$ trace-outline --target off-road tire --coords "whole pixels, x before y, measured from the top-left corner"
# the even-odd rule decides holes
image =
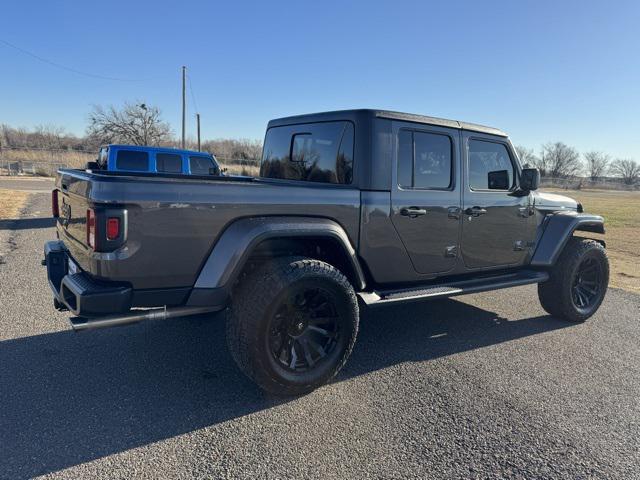
[[[594,240],[572,237],[565,246],[558,260],[551,270],[549,280],[538,285],[538,294],[540,302],[545,311],[554,316],[578,323],[584,322],[596,312],[604,299],[607,289],[609,277],[609,265],[605,248],[598,242]],[[573,290],[579,270],[586,260],[597,267],[599,271],[598,290],[592,301],[585,307],[581,308],[574,299],[574,294]]]
[[[232,294],[231,307],[228,311],[226,327],[227,344],[233,358],[241,371],[266,391],[279,395],[298,395],[307,393],[326,383],[338,373],[348,359],[356,339],[359,323],[358,302],[353,288],[345,276],[334,267],[322,261],[301,257],[284,257],[274,259],[260,266],[240,280],[239,284]],[[287,296],[297,289],[315,288],[315,286],[334,295],[341,333],[333,350],[307,371],[294,373],[279,364],[269,346],[274,312],[288,303]]]

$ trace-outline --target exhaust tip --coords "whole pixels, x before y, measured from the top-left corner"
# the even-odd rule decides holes
[[[70,317],[69,321],[73,330],[73,331],[77,332],[89,328],[88,325],[89,323],[86,318],[80,317]]]

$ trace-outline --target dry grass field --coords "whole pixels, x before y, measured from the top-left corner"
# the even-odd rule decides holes
[[[586,212],[601,215],[605,218],[606,235],[589,234],[588,236],[601,237],[606,241],[608,254],[611,264],[610,286],[621,288],[640,294],[640,192],[636,191],[632,192],[606,190],[568,190],[546,189],[544,190],[572,197],[582,203]]]
[[[2,164],[21,161],[36,164],[50,164],[52,163],[65,165],[70,168],[83,168],[87,161],[95,160],[97,153],[88,153],[75,151],[53,150],[33,150],[25,149],[16,150],[4,149],[0,158]]]
[[[29,194],[28,192],[24,192],[5,189],[0,189],[0,220],[14,218],[16,219]]]
[[[257,166],[247,165],[245,166],[233,164],[225,164],[221,162],[221,167],[226,169],[226,173],[230,175],[259,176],[259,167]]]

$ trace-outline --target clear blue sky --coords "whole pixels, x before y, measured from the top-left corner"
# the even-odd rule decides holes
[[[51,61],[88,73],[142,80],[116,81],[87,77],[50,66],[0,43],[0,122],[29,127],[49,123],[61,125],[74,134],[82,134],[91,104],[109,105],[137,99],[159,106],[177,134],[180,127],[180,66],[187,64],[203,126],[203,137],[262,137],[266,121],[277,116],[356,107],[385,108],[488,124],[509,131],[515,143],[538,149],[544,141],[561,140],[582,150],[597,149],[640,160],[640,1],[481,1],[295,2],[87,1],[46,1],[34,2],[5,2],[2,8],[0,38]],[[189,98],[189,134],[194,134],[193,105]]]

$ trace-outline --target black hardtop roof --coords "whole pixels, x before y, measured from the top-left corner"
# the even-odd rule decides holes
[[[371,109],[351,109],[307,114],[285,117],[274,119],[269,122],[268,127],[278,126],[299,123],[310,123],[318,121],[323,121],[336,120],[340,118],[347,119],[360,116],[370,116],[425,124],[467,130],[506,137],[509,135],[499,129],[472,123],[408,113]]]

